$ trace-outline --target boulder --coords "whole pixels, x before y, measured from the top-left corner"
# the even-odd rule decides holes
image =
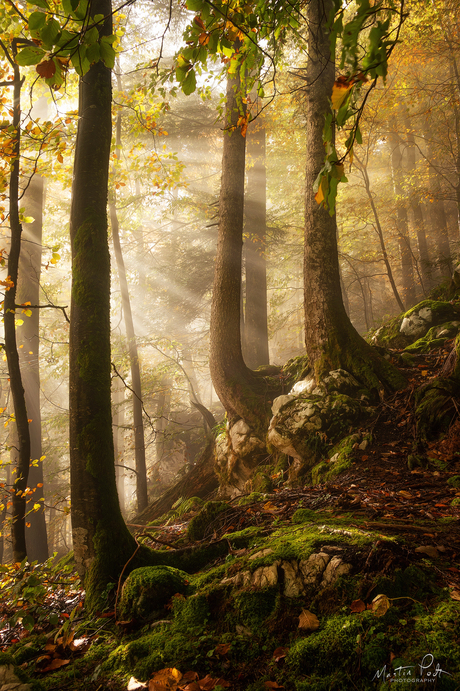
[[[368,405],[369,401],[367,393],[352,375],[342,369],[331,371],[310,393],[293,395],[294,387],[289,395],[276,398],[271,409],[274,413],[269,426],[268,441],[280,451],[309,466],[315,462],[322,443],[322,437],[336,442],[348,432],[350,427],[373,414],[374,410]]]
[[[166,566],[151,566],[134,569],[124,583],[117,616],[126,620],[149,620],[163,614],[164,607],[175,593],[186,594],[189,589],[189,575],[181,570]]]

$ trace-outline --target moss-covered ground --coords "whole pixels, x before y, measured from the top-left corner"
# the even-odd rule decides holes
[[[217,498],[207,504],[189,499],[144,530],[143,542],[154,548],[169,572],[180,569],[176,586],[150,605],[144,586],[154,584],[158,578],[148,570],[132,590],[135,608],[119,604],[130,595],[115,578],[106,588],[106,607],[90,616],[85,612],[83,592],[70,562],[41,568],[3,567],[0,594],[2,664],[14,664],[19,678],[44,691],[123,691],[138,688],[178,689],[229,689],[248,691],[282,688],[291,691],[358,691],[419,688],[452,691],[460,688],[460,429],[458,392],[451,391],[451,405],[439,426],[423,438],[418,434],[414,392],[431,380],[439,379],[441,368],[454,343],[451,339],[424,352],[416,351],[405,358],[393,350],[389,355],[402,366],[409,382],[408,389],[382,401],[373,419],[352,430],[336,447],[325,443],[323,457],[307,476],[289,485],[290,458],[279,456],[259,467],[256,480],[242,497],[226,502]],[[325,573],[310,581],[302,570],[317,554],[336,564],[349,564],[348,572],[328,580]],[[160,682],[159,672],[169,669],[169,683]],[[304,364],[300,360],[291,366],[298,369]]]

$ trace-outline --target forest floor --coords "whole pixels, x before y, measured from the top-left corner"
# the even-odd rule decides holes
[[[177,625],[159,627],[115,621],[113,607],[116,584],[107,593],[107,610],[89,618],[84,612],[84,594],[70,564],[32,569],[3,566],[0,601],[0,665],[13,664],[18,677],[45,691],[133,691],[140,689],[203,691],[228,688],[243,691],[277,688],[315,691],[390,688],[389,683],[398,681],[403,688],[412,680],[392,677],[387,684],[381,675],[375,680],[370,673],[400,659],[407,664],[409,640],[413,656],[433,655],[433,663],[419,680],[418,688],[460,690],[460,421],[456,402],[452,399],[452,423],[444,438],[427,443],[423,451],[424,464],[414,467],[415,423],[413,412],[414,390],[437,375],[453,345],[453,341],[427,354],[417,356],[415,366],[405,369],[409,387],[380,403],[377,418],[363,432],[372,433],[372,441],[364,451],[356,443],[352,462],[345,472],[325,484],[288,489],[280,483],[271,493],[253,502],[252,495],[232,501],[210,526],[200,546],[223,539],[229,543],[229,553],[213,563],[199,576],[201,587],[219,584],[223,575],[231,576],[261,552],[251,555],[251,548],[275,547],[280,537],[299,530],[302,510],[314,545],[326,544],[325,549],[345,549],[355,567],[348,581],[340,581],[333,594],[324,591],[320,597],[284,599],[271,593],[272,609],[261,600],[256,613],[249,611],[241,595],[219,606],[193,627],[188,620],[186,637],[182,630],[185,614],[177,609]],[[157,549],[183,544],[192,512],[155,526],[151,546]],[[158,647],[163,669],[138,683],[142,660]],[[326,621],[320,633],[302,630],[302,613],[310,614]],[[375,612],[373,596],[384,592],[390,611],[381,616]],[[233,618],[241,624],[231,636],[221,622]],[[253,529],[255,538],[241,546],[233,542],[233,535],[248,536]],[[332,631],[349,627],[351,639],[334,638]],[[166,608],[164,619],[170,619],[176,604]],[[323,648],[312,648],[314,640],[322,642]],[[392,578],[399,579],[397,588],[389,584]],[[184,645],[195,651],[191,658]],[[307,662],[314,655],[321,662]]]

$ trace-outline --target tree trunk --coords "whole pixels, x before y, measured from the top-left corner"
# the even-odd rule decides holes
[[[241,345],[240,310],[244,201],[245,157],[245,140],[237,123],[241,113],[241,105],[237,97],[240,86],[239,74],[227,76],[226,111],[222,166],[222,175],[219,208],[219,228],[212,301],[210,331],[210,371],[215,390],[225,408],[230,422],[242,418],[250,425],[258,429],[265,427],[265,415],[259,413],[266,408],[263,399],[255,394],[256,378],[244,363]]]
[[[389,138],[391,149],[391,165],[397,215],[397,229],[401,260],[402,288],[403,301],[407,308],[415,304],[416,299],[413,264],[413,260],[408,229],[408,222],[405,195],[401,177],[403,172],[402,165],[402,155],[399,144],[399,137],[395,132],[391,132]]]
[[[250,369],[269,364],[268,330],[267,317],[267,305],[266,248],[266,134],[264,125],[257,122],[248,128],[247,151],[251,165],[247,174],[247,187],[244,205],[245,211],[245,229],[246,239],[244,244],[246,289],[244,323],[245,327],[244,350],[244,361]]]
[[[338,258],[336,219],[322,206],[318,205],[314,197],[313,185],[323,164],[324,150],[322,135],[325,116],[330,110],[330,98],[335,78],[334,60],[331,59],[329,38],[326,23],[332,7],[332,0],[314,0],[307,5],[309,25],[309,58],[307,68],[306,106],[307,110],[307,150],[305,204],[306,225],[305,230],[304,283],[306,347],[310,365],[317,381],[329,371],[342,368],[350,372],[373,391],[383,388],[396,389],[405,385],[405,381],[400,372],[378,355],[358,334],[347,317],[342,300]]]
[[[118,272],[126,334],[127,338],[132,384],[133,425],[135,458],[137,509],[140,513],[148,504],[147,479],[142,401],[142,390],[139,358],[126,273],[120,240],[118,216],[116,209],[116,194],[113,190],[109,204],[113,243]],[[119,159],[121,148],[121,111],[118,111],[116,123],[116,155]],[[117,78],[117,86],[120,93],[122,88],[121,79],[118,73]]]
[[[432,196],[431,213],[431,221],[432,233],[435,241],[437,252],[437,262],[442,276],[446,278],[450,278],[452,274],[452,260],[450,248],[447,219],[444,207],[443,199],[443,195],[436,168],[436,155],[433,144],[431,140],[431,134],[426,126],[424,136],[427,147],[430,192]]]
[[[21,118],[20,101],[22,83],[18,66],[13,62],[13,126],[14,130],[9,188],[9,214],[11,237],[7,268],[8,277],[4,301],[4,331],[5,347],[18,443],[16,472],[13,490],[12,508],[13,516],[12,532],[13,558],[14,562],[21,562],[27,555],[25,535],[26,492],[30,462],[30,440],[29,425],[17,346],[15,320],[16,300],[22,228],[19,217],[19,176],[20,154],[20,122]]]
[[[125,396],[124,398],[125,388],[124,383],[117,377],[113,379],[113,427],[114,451],[116,474],[116,480],[120,509],[123,515],[125,512],[125,469],[123,461],[124,451],[124,412]]]
[[[72,258],[72,284],[69,364],[70,449],[72,508],[72,530],[76,565],[85,582],[89,610],[97,606],[99,595],[109,581],[117,577],[136,549],[136,545],[123,520],[118,501],[115,476],[111,410],[110,295],[110,265],[107,214],[108,174],[111,139],[111,71],[99,61],[80,79],[79,118],[75,154],[70,227]],[[99,31],[106,36],[112,33],[111,0],[92,0],[91,15],[100,14],[106,18]]]
[[[126,273],[120,242],[118,220],[114,199],[109,204],[114,249],[117,265],[122,300],[124,320],[128,344],[128,349],[131,373],[134,442],[135,456],[137,508],[140,513],[148,504],[144,432],[142,402],[142,391],[139,358]]]
[[[29,472],[28,484],[33,493],[29,499],[27,508],[28,512],[27,520],[26,539],[28,560],[43,563],[48,557],[47,532],[45,518],[43,479],[42,446],[40,391],[39,351],[39,309],[31,309],[32,315],[24,318],[24,323],[18,331],[18,342],[22,345],[20,363],[25,389],[25,395],[27,411],[30,422],[29,427],[32,463]],[[33,305],[38,305],[40,301],[40,280],[42,249],[42,235],[44,195],[44,178],[35,173],[30,180],[23,201],[26,215],[35,218],[32,224],[24,224],[19,263],[19,271],[17,297],[18,304],[29,302]],[[42,505],[38,511],[31,511],[32,505]]]
[[[426,235],[426,231],[422,207],[418,197],[418,191],[416,185],[412,185],[409,194],[409,202],[413,220],[414,231],[416,232],[420,261],[422,284],[425,295],[433,286],[433,279]],[[411,128],[409,117],[406,114],[404,122],[407,133],[407,160],[408,170],[410,174],[414,175],[416,170],[416,151],[414,134]]]
[[[386,268],[388,278],[396,301],[400,310],[404,313],[405,307],[397,289],[387,251],[383,230],[380,223],[380,219],[370,186],[370,181],[366,165],[355,157],[364,182],[366,193],[369,200],[375,223],[375,230],[378,236],[380,245],[382,252],[382,258]]]

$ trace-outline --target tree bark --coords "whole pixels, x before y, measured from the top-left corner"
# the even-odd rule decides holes
[[[69,364],[70,446],[72,509],[72,530],[76,565],[85,582],[89,610],[97,605],[99,595],[109,581],[117,577],[136,549],[136,545],[123,520],[118,501],[115,476],[111,410],[110,295],[110,265],[107,214],[108,174],[111,137],[111,71],[99,61],[80,80],[79,119],[75,154],[70,227],[72,258],[72,284]],[[112,33],[111,0],[92,0],[91,15],[101,14],[106,18],[99,32],[107,36]]]
[[[399,144],[399,137],[395,132],[391,132],[389,138],[391,149],[391,165],[397,216],[397,224],[398,242],[400,250],[402,283],[402,291],[403,301],[407,307],[412,306],[416,301],[412,251],[409,237],[407,211],[404,190],[402,184],[402,155]]]
[[[267,319],[267,301],[266,250],[266,134],[264,124],[257,122],[248,128],[247,150],[252,166],[248,169],[246,195],[244,204],[245,214],[245,231],[246,239],[244,243],[246,287],[244,321],[244,340],[243,345],[244,361],[250,369],[269,364],[268,328]]]
[[[13,489],[12,509],[13,513],[12,538],[13,548],[13,560],[20,563],[27,555],[25,534],[26,492],[30,462],[30,438],[28,418],[18,352],[15,321],[16,301],[22,229],[19,214],[19,178],[20,156],[20,122],[21,118],[20,101],[22,82],[18,66],[11,60],[11,56],[5,56],[11,61],[13,72],[13,125],[14,129],[9,187],[9,216],[11,236],[7,268],[8,277],[4,300],[4,330],[5,346],[18,442],[16,474]]]
[[[405,381],[400,372],[377,354],[372,347],[363,340],[353,327],[345,312],[341,293],[338,256],[336,220],[323,206],[318,205],[314,197],[313,185],[323,164],[324,150],[322,135],[325,116],[330,110],[329,102],[335,78],[334,60],[331,56],[327,23],[332,7],[332,0],[313,0],[308,4],[309,40],[306,98],[307,120],[306,130],[307,150],[305,200],[305,222],[304,284],[306,348],[310,366],[317,381],[329,371],[339,368],[347,370],[374,392],[383,387],[391,390],[405,386]]]
[[[40,393],[39,348],[39,309],[31,309],[32,315],[24,318],[24,323],[18,331],[18,342],[22,346],[20,359],[21,371],[24,383],[26,404],[28,414],[32,464],[30,466],[28,484],[33,493],[28,501],[28,509],[26,536],[27,554],[30,562],[37,561],[42,564],[49,557],[44,502],[44,484],[42,456],[42,442]],[[23,200],[26,216],[32,216],[35,220],[30,224],[24,224],[19,263],[18,287],[16,300],[18,304],[29,302],[33,305],[38,305],[40,301],[40,280],[42,249],[42,237],[44,194],[44,178],[36,173],[30,180]],[[31,511],[32,505],[42,505],[38,511]]]
[[[237,96],[240,86],[239,74],[227,76],[226,111],[223,151],[221,187],[219,205],[219,229],[211,311],[210,334],[210,368],[213,384],[231,422],[243,418],[250,426],[263,427],[266,414],[259,414],[267,407],[255,392],[257,379],[244,363],[241,344],[240,312],[244,203],[245,157],[245,140],[237,123],[241,113],[241,106]]]

